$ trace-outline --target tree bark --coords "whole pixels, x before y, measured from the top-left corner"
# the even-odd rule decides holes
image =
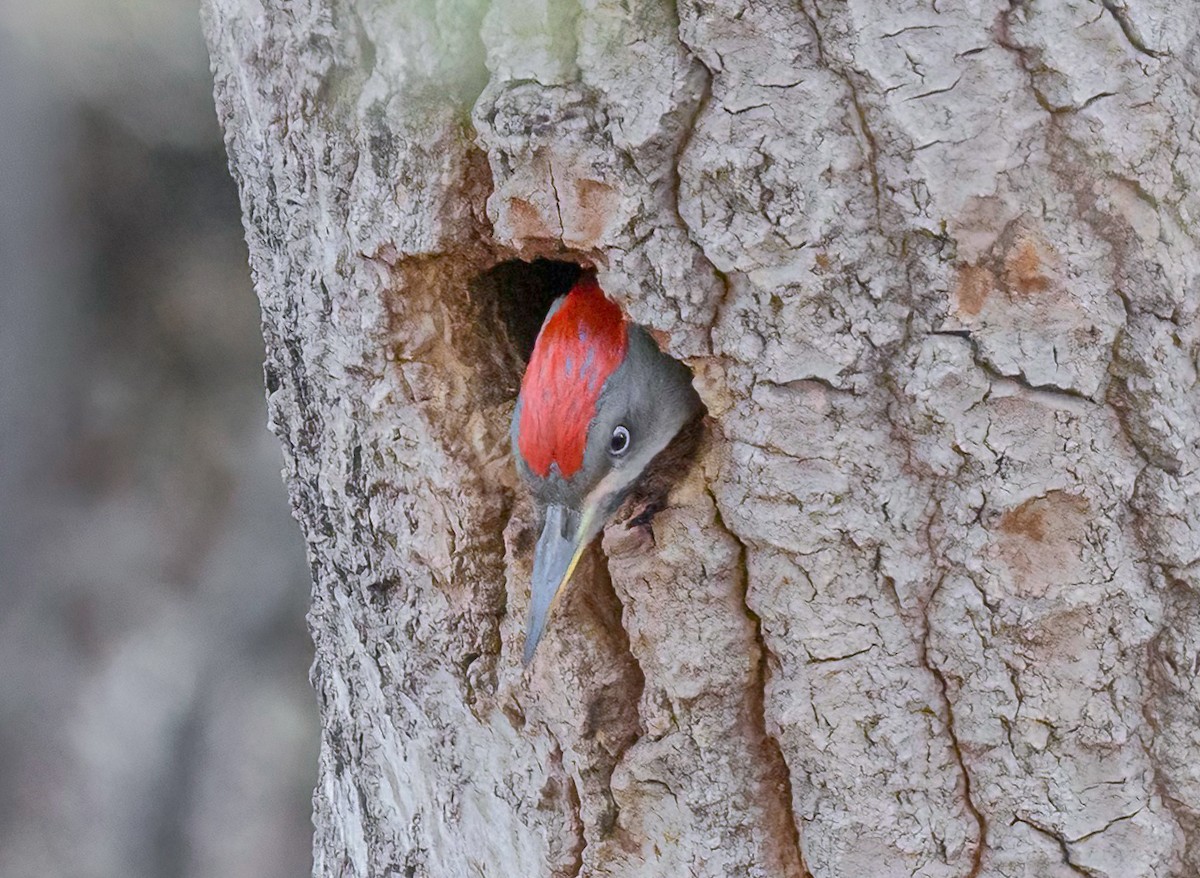
[[[314,840],[316,874],[328,876],[1010,876],[1195,876],[1200,870],[1200,396],[1198,392],[1200,3],[1163,1],[964,4],[571,0],[206,0],[218,106],[239,187],[266,338],[270,425],[284,443],[287,480],[313,565],[314,680],[324,721]],[[652,543],[614,526],[579,571],[530,671],[519,663],[536,516],[516,479],[506,436],[526,344],[547,303],[553,267],[508,262],[542,257],[598,263],[604,288],[693,370],[710,416],[699,462],[655,521]]]

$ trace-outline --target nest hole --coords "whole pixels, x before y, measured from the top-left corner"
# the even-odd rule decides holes
[[[488,337],[506,339],[521,370],[528,361],[544,318],[555,300],[569,291],[581,274],[582,268],[574,262],[540,259],[529,262],[513,259],[498,264],[476,276],[470,285],[471,294],[481,309],[480,318]]]

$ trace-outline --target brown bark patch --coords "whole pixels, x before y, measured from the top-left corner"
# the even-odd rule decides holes
[[[569,234],[564,236],[568,245],[587,249],[599,246],[610,224],[617,202],[617,192],[610,186],[595,180],[581,179],[574,182],[575,195],[574,202],[566,219],[570,227]]]
[[[1050,287],[1050,277],[1046,270],[1046,263],[1051,254],[1045,246],[1029,236],[1019,237],[1005,256],[1005,280],[1008,288],[1012,294],[1028,297],[1035,294],[1044,292]]]
[[[987,267],[976,265],[965,265],[958,273],[953,294],[952,307],[960,314],[967,316],[974,316],[978,315],[987,299],[993,292],[995,285],[993,274]]]
[[[669,350],[670,334],[666,330],[650,328],[648,332],[661,350]]]
[[[1027,501],[1005,512],[999,520],[997,550],[999,557],[1012,572],[1012,588],[1023,595],[1043,596],[1051,587],[1069,581],[1079,569],[1081,549],[1085,545],[1088,505],[1084,497],[1056,490]]]
[[[510,237],[515,240],[526,239],[546,239],[556,237],[555,233],[549,228],[541,211],[532,203],[524,199],[514,197],[507,200],[507,209],[508,229]]]

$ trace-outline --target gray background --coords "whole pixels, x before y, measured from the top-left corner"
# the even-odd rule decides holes
[[[184,0],[3,0],[0,11],[0,527],[0,876],[298,876],[311,869],[310,815],[318,728],[307,676],[312,650],[304,625],[310,578],[298,529],[288,515],[278,442],[266,432],[257,306],[251,289],[237,203],[212,105],[211,80],[196,5]]]

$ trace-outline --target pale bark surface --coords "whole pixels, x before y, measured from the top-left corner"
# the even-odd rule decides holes
[[[293,504],[307,537],[315,580],[311,621],[324,732],[316,810],[317,874],[389,876],[929,876],[1193,876],[1200,873],[1200,397],[1198,393],[1200,4],[1193,2],[934,3],[527,0],[393,2],[208,0],[218,108],[240,190],[267,341],[271,424],[284,443]],[[712,419],[699,464],[655,522],[653,546],[613,527],[579,574],[530,674],[519,663],[535,522],[508,455],[507,427],[522,363],[502,315],[516,298],[480,275],[504,259],[594,258],[606,289],[693,369]]]

